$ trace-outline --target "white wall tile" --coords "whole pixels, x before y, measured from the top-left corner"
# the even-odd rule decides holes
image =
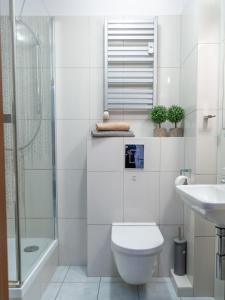
[[[198,237],[196,238],[195,239],[195,277],[194,292],[194,296],[213,296],[214,294],[214,274],[215,246],[215,238],[213,237]]]
[[[148,121],[150,120],[149,115],[149,111],[128,111],[124,110],[123,114],[123,118],[127,120],[148,120]],[[148,134],[149,136],[149,133]]]
[[[31,218],[49,218],[53,217],[53,199],[52,174],[52,170],[25,170],[25,205],[26,217]]]
[[[198,86],[198,108],[203,109],[217,109],[218,103],[218,93],[219,71],[218,67],[219,67],[218,61],[219,57],[219,44],[200,44],[198,47],[198,82],[197,80]]]
[[[222,125],[224,130],[225,126],[225,109],[223,109],[222,114],[223,121],[223,125]],[[225,107],[224,106],[224,108],[225,108]]]
[[[161,172],[160,175],[160,224],[183,224],[183,204],[181,199],[177,196],[174,183],[175,182],[175,178],[180,174],[176,172]]]
[[[196,170],[196,137],[185,137],[185,168],[191,169],[192,170],[192,174],[195,174]]]
[[[87,193],[86,174],[86,170],[58,170],[57,173],[58,200],[58,214],[59,218],[86,218],[87,202],[86,204],[87,198]]]
[[[158,52],[159,56],[158,65],[160,67],[179,67],[180,65],[180,40],[181,20],[180,16],[172,16],[174,17],[168,16],[159,16],[158,19],[158,35],[159,33],[158,42]]]
[[[191,209],[191,208],[186,205],[184,205],[184,235],[188,234],[188,232],[192,234],[194,237],[195,227],[195,214]]]
[[[155,171],[159,171],[160,169],[160,138],[155,138],[157,137],[151,138],[124,138],[124,148],[126,144],[143,144],[144,146],[144,171],[148,171],[150,172]],[[124,158],[124,154],[123,152],[123,156]]]
[[[89,23],[90,29],[89,33],[90,39],[90,50],[91,48],[90,55],[90,66],[93,67],[103,67],[104,63],[104,16],[91,16],[90,19]]]
[[[216,184],[217,180],[217,176],[215,175],[208,175],[202,174],[200,175],[195,175],[195,183],[198,184]]]
[[[31,238],[39,238],[54,239],[54,218],[44,219],[33,218],[31,219],[27,218],[25,221],[26,231],[26,237]]]
[[[23,150],[24,162],[24,169],[53,169],[52,162],[52,144],[51,140],[52,134],[52,120],[42,120],[41,124],[40,129],[35,139],[32,144],[32,147],[28,147]],[[24,132],[24,129],[20,131],[22,135],[25,136],[25,140],[20,144],[18,145],[22,146],[26,144],[30,140],[34,133],[38,127],[38,122],[33,128],[34,120],[23,120],[23,122],[27,122],[25,127],[29,128],[28,132]],[[38,148],[38,151],[34,150]],[[23,124],[23,128],[25,128]],[[21,142],[20,138],[19,139]]]
[[[58,223],[59,231],[59,261],[60,265],[86,265],[87,237],[87,232],[86,234],[87,229],[86,220],[78,219],[59,219]]]
[[[159,172],[127,171],[124,174],[124,220],[127,222],[159,222]]]
[[[88,172],[88,224],[112,224],[112,222],[121,222],[123,219],[123,172]]]
[[[77,5],[74,1],[70,1],[66,0],[63,4],[60,0],[57,4],[54,0],[48,0],[48,9],[51,15],[56,16],[67,15],[73,15],[77,16],[84,15],[99,16],[97,15],[106,16],[116,16],[120,17],[121,15],[130,16],[131,19],[135,15],[141,15],[145,16],[154,15],[180,15],[182,11],[183,5],[183,1],[177,0],[170,0],[169,4],[167,0],[155,0],[150,2],[147,0],[142,0],[139,2],[131,2],[127,0],[121,1],[117,0],[113,2],[107,2],[103,0],[99,1],[88,0],[84,0]],[[33,5],[29,7],[32,12]]]
[[[196,141],[197,148],[196,157],[196,173],[199,174],[216,174],[217,170],[217,137],[212,137],[208,136],[204,137],[205,136],[199,136]]]
[[[103,94],[104,90],[103,79],[103,68],[91,68],[90,71],[90,119],[102,119],[104,106],[104,99]]]
[[[199,43],[218,43],[220,39],[220,4],[220,0],[216,0],[212,2],[211,0],[200,0],[199,2],[198,0],[199,9],[198,7],[199,15],[198,33],[199,37]]]
[[[90,59],[89,36],[89,17],[81,16],[83,17],[70,17],[57,17],[55,20],[55,38],[56,60],[56,67],[89,67]]]
[[[89,132],[89,120],[57,120],[56,124],[57,126],[57,169],[86,169],[86,142],[87,136]]]
[[[223,300],[224,298],[225,290],[224,281],[223,281],[219,279],[215,278],[215,284],[214,291],[215,289],[214,295],[214,299],[219,300]]]
[[[111,225],[88,225],[88,276],[112,276],[117,274],[111,249]]]
[[[153,132],[154,126],[152,122],[148,119],[143,120],[142,118],[138,119],[126,119],[126,116],[124,116],[124,121],[129,123],[130,124],[130,128],[134,133],[136,137],[151,137],[153,136]]]
[[[90,82],[90,73],[89,69],[85,68],[57,68],[56,71],[56,119],[89,119],[89,98],[90,90],[89,92]]]
[[[174,105],[178,105],[180,101],[180,68],[159,68],[158,71],[158,103],[161,105],[169,106]]]
[[[177,237],[178,233],[178,226],[166,226],[160,225],[160,230],[164,238],[165,242],[163,249],[159,256],[159,277],[169,277],[170,275],[170,269],[174,268],[173,267],[174,255],[173,249],[174,250],[173,244],[173,239]]]
[[[86,220],[74,219],[85,217],[84,193],[85,181],[84,177],[86,166],[86,138],[90,133],[90,128],[94,127],[95,122],[102,119],[103,105],[103,30],[104,16],[92,16],[90,17],[56,17],[56,60],[58,84],[57,99],[57,122],[57,159],[59,190],[59,217],[60,263],[67,264],[85,264]],[[108,138],[107,143],[111,144],[109,151],[110,159],[106,158],[106,148],[100,149],[103,140],[92,140],[96,147],[96,151],[91,151],[91,155],[101,161],[93,163],[93,171],[100,170],[111,171],[120,170],[120,173],[106,172],[96,173],[91,171],[92,181],[91,196],[94,200],[91,204],[91,221],[97,224],[110,224],[114,221],[123,221],[123,173],[124,161],[123,144],[118,147]],[[180,34],[180,16],[175,16],[159,17],[159,67],[163,67],[159,72],[159,99],[165,104],[179,103]],[[159,175],[156,171],[160,171],[160,139],[144,139],[146,157],[144,173],[138,172],[137,176],[141,178],[139,193],[133,192],[130,198],[136,201],[145,190],[148,186],[148,192],[141,199],[151,213],[152,208],[157,222],[159,218]],[[96,275],[109,276],[115,273],[110,244],[111,225],[89,225],[90,247],[88,247],[90,266],[89,275]],[[137,137],[152,137],[154,125],[150,120],[147,113],[126,113],[122,112],[110,114],[111,119],[124,120],[129,122]],[[177,171],[177,165],[170,170],[171,163],[164,163],[169,171]],[[131,218],[136,218],[136,212],[131,212]],[[145,217],[147,209],[139,213]],[[135,138],[135,142],[141,142],[142,139]],[[172,146],[172,161],[174,158],[174,150]],[[154,204],[148,199],[154,199]],[[167,82],[170,77],[170,86]],[[134,139],[125,139],[129,142]],[[73,33],[71,36],[71,28],[73,28]],[[129,177],[131,172],[126,172]],[[169,156],[167,152],[165,159]]]
[[[185,138],[190,137],[196,137],[198,127],[197,124],[198,121],[197,116],[197,112],[195,109],[194,111],[190,113],[185,116],[184,125],[184,134]],[[203,128],[203,123],[202,126]]]
[[[197,47],[196,47],[187,58],[182,66],[181,71],[181,98],[180,103],[183,107],[185,110],[186,114],[191,112],[196,108],[197,102],[197,74],[198,58],[198,54]]]
[[[182,138],[161,138],[161,171],[180,171],[184,166],[184,139]]]
[[[198,2],[195,0],[187,0],[186,3],[181,19],[182,19],[181,24],[182,22],[181,28],[182,26],[181,33],[181,56],[182,64],[184,61],[192,51],[196,45],[197,44],[198,36],[198,20],[197,16],[198,10]]]
[[[87,140],[87,167],[88,171],[122,171],[124,168],[124,154],[125,150],[124,149],[123,138],[110,138],[92,139]]]

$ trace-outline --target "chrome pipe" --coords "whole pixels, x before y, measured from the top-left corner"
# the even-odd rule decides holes
[[[217,244],[217,249],[218,251],[216,255],[216,278],[221,280],[225,280],[225,228],[220,227],[216,227],[216,233],[218,241]]]

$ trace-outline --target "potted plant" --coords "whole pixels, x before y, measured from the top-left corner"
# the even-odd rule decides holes
[[[178,129],[177,124],[183,120],[185,116],[185,112],[183,108],[181,106],[173,105],[168,109],[167,119],[169,120],[172,124],[173,122],[175,127],[170,129],[170,136],[173,137],[182,137],[183,135],[183,128],[179,128]]]
[[[159,137],[163,137],[167,136],[167,132],[166,129],[161,127],[161,124],[165,122],[167,119],[167,108],[163,106],[159,105],[157,106],[155,106],[150,112],[150,118],[157,126],[154,130],[154,136]]]

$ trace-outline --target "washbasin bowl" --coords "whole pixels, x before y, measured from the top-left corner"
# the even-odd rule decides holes
[[[176,188],[177,193],[187,206],[188,206],[193,210],[198,213],[204,218],[220,227],[225,227],[225,185],[221,185],[177,185]]]

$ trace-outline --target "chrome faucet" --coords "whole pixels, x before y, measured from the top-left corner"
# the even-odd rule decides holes
[[[185,169],[180,169],[180,175],[182,175],[186,176],[187,172],[188,173],[188,177],[191,177],[192,169],[187,169],[183,168]]]
[[[225,177],[224,175],[221,179],[221,184],[225,184]]]

